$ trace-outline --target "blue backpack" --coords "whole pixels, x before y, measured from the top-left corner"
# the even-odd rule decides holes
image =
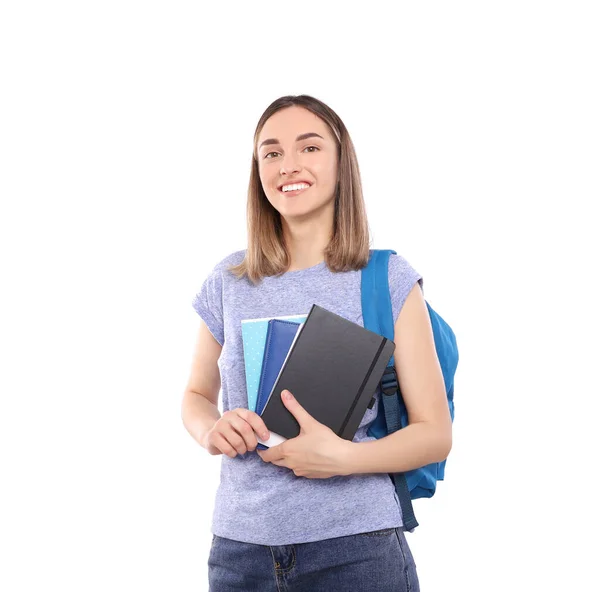
[[[390,254],[397,254],[392,250],[373,250],[368,264],[361,272],[361,300],[364,327],[393,341],[394,337],[394,324],[388,278],[388,266]],[[418,525],[412,506],[412,499],[431,497],[435,494],[437,480],[444,480],[446,459],[442,462],[435,463],[403,473],[389,473],[395,485],[396,492],[402,513],[404,528],[411,531]],[[381,381],[381,396],[377,415],[367,433],[378,440],[408,425],[408,415],[402,398],[392,355]],[[454,333],[447,323],[426,302],[432,326],[436,350],[444,378],[448,403],[452,420],[454,420],[454,376],[458,361],[458,351]]]

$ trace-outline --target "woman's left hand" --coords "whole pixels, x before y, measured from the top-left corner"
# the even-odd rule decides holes
[[[291,469],[295,475],[308,478],[327,478],[340,475],[346,475],[344,461],[349,452],[352,442],[341,438],[328,427],[318,421],[307,412],[291,394],[289,400],[284,396],[290,391],[282,391],[282,402],[300,424],[300,434],[266,450],[256,450],[263,461]]]

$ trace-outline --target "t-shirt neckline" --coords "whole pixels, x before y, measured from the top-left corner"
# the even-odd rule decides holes
[[[317,264],[306,268],[284,272],[285,273],[281,275],[283,276],[287,276],[291,275],[304,273],[319,269],[325,266],[326,264],[325,259]]]

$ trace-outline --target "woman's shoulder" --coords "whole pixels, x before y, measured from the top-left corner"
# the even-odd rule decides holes
[[[388,267],[390,277],[396,277],[408,274],[408,275],[412,276],[416,274],[420,276],[411,263],[406,257],[401,254],[395,253],[391,253],[389,258]]]
[[[388,272],[389,285],[394,323],[397,320],[399,313],[411,290],[418,283],[423,289],[423,279],[421,275],[405,257],[399,254],[391,254],[389,259]]]
[[[247,249],[239,250],[230,253],[216,263],[213,268],[212,273],[220,273],[227,272],[229,267],[237,265],[241,263],[245,257]]]
[[[243,249],[232,252],[223,259],[219,264],[220,265],[224,266],[237,265],[242,262],[246,255],[247,249]]]

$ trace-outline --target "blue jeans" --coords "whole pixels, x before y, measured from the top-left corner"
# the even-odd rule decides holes
[[[208,561],[209,592],[344,592],[348,591],[367,592],[416,592],[420,591],[415,562],[401,527],[380,530],[313,542],[279,546],[267,546],[236,541],[214,535]]]

